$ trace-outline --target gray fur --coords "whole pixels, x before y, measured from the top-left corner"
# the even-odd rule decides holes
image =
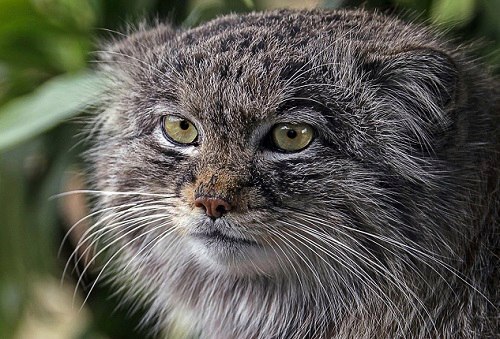
[[[479,338],[499,337],[498,212],[499,208],[498,151],[498,84],[480,67],[436,33],[424,27],[364,11],[279,11],[222,17],[191,30],[178,30],[165,25],[139,31],[106,47],[100,58],[101,70],[112,80],[95,125],[95,144],[87,156],[93,165],[89,178],[97,191],[96,224],[81,242],[100,241],[102,250],[112,249],[103,272],[131,302],[147,305],[148,318],[159,332],[175,324],[202,338]],[[315,128],[314,142],[298,153],[284,153],[268,147],[264,139],[277,122],[306,122]],[[160,130],[160,117],[165,114],[183,115],[196,125],[201,137],[197,146],[177,146],[166,140]],[[192,240],[192,232],[215,227],[228,235],[256,241],[261,247],[204,245]],[[213,225],[193,202],[197,193],[230,200],[234,208]]]

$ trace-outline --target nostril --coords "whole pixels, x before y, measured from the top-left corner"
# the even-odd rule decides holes
[[[220,199],[216,199],[215,201],[214,199],[215,211],[214,216],[217,217],[219,217],[231,210],[232,206],[227,202],[224,200]]]
[[[217,212],[221,214],[223,214],[227,212],[225,206],[223,205],[218,205],[215,210]]]
[[[214,218],[219,218],[224,214],[231,210],[231,205],[226,201],[222,199],[216,198],[199,197],[195,201],[195,206],[198,207],[203,208],[207,216]]]
[[[206,211],[207,209],[204,202],[203,203],[203,198],[197,198],[195,201],[195,206],[198,207],[202,208]]]

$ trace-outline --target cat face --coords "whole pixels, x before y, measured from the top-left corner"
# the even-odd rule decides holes
[[[108,255],[97,279],[105,274],[130,297],[148,306],[146,320],[154,319],[162,329],[180,321],[192,334],[206,338],[429,337],[470,336],[473,330],[495,333],[497,313],[486,297],[496,300],[495,276],[498,214],[498,161],[495,128],[496,87],[484,72],[428,29],[362,11],[280,11],[219,18],[200,27],[183,31],[162,25],[137,32],[104,48],[99,61],[100,70],[111,80],[92,128],[94,145],[87,155],[92,165],[89,178],[96,191],[94,223],[84,235],[78,248],[99,243],[93,258]]]
[[[370,19],[374,26],[387,24],[377,17],[355,16],[342,18],[340,14],[316,15],[293,14],[290,22],[272,16],[230,17],[204,27],[184,32],[176,32],[165,26],[142,32],[112,46],[103,56],[104,68],[113,78],[106,108],[99,120],[100,136],[93,158],[99,190],[124,193],[108,195],[100,201],[104,216],[115,222],[109,227],[121,241],[126,259],[138,258],[158,270],[166,270],[171,261],[197,264],[206,269],[240,275],[279,274],[298,275],[302,272],[322,271],[345,280],[369,280],[374,275],[386,275],[388,258],[408,263],[409,249],[423,248],[433,252],[446,248],[455,238],[446,225],[433,229],[448,213],[453,196],[436,198],[436,184],[445,162],[433,156],[446,141],[443,132],[451,127],[450,113],[445,110],[454,99],[456,71],[448,56],[432,41],[420,42],[425,32],[408,43],[403,32],[393,32],[378,41],[362,23]]]

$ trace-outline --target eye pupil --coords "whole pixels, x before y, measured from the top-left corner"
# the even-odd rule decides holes
[[[182,120],[181,122],[180,120],[179,127],[183,130],[188,130],[189,128],[189,124],[186,120]]]
[[[297,132],[295,130],[291,129],[287,131],[287,137],[291,139],[295,139],[293,138],[297,137]]]

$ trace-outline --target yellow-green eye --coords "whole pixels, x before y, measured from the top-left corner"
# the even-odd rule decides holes
[[[171,139],[171,140],[180,144],[191,144],[196,141],[198,136],[198,132],[194,125],[189,121],[181,117],[172,115],[165,115],[162,120],[162,128],[166,136]]]
[[[280,123],[275,125],[272,131],[272,138],[274,143],[279,149],[290,152],[298,151],[303,149],[309,145],[313,138],[313,130],[311,126],[306,124],[298,123]]]

